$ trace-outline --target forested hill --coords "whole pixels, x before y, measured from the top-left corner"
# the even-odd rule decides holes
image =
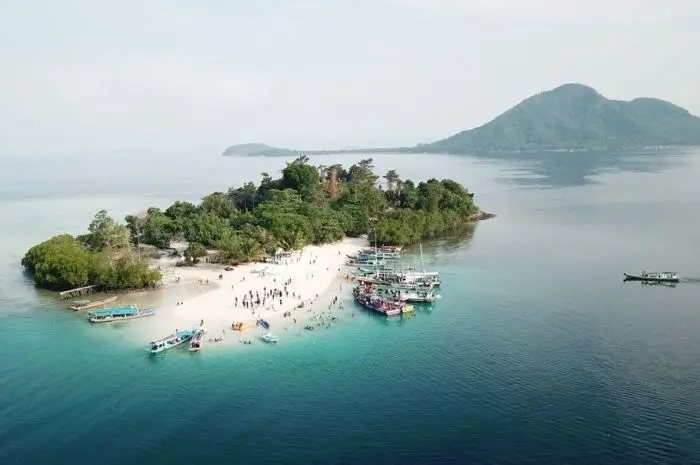
[[[620,150],[652,146],[679,146],[700,145],[700,119],[682,108],[663,100],[651,98],[639,98],[629,101],[609,100],[590,87],[579,84],[566,84],[554,89],[531,96],[489,122],[479,127],[463,131],[445,139],[412,147],[370,149],[309,151],[280,149],[260,144],[242,144],[229,147],[223,155],[272,156],[286,156],[302,154],[360,153],[465,153],[564,150]]]
[[[535,95],[525,100],[488,123],[475,129],[463,131],[443,140],[420,146],[420,151],[433,152],[466,153],[488,151],[555,150],[580,149],[620,149],[647,146],[682,145],[700,145],[700,119],[682,108],[662,100],[650,98],[640,98],[629,101],[608,100],[592,88],[578,84],[566,84],[555,89]]]

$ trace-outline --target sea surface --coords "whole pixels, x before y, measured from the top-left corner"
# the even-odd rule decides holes
[[[442,155],[316,156],[314,164],[350,163],[372,156],[378,173],[394,168],[405,178],[449,177],[468,185],[480,207],[499,216],[479,224],[473,231],[422,245],[426,262],[443,274],[442,298],[433,308],[422,308],[411,318],[385,319],[356,310],[355,318],[343,313],[335,327],[269,346],[256,344],[243,351],[206,350],[195,355],[177,349],[156,358],[145,356],[145,345],[122,336],[129,326],[97,330],[73,313],[58,306],[53,294],[36,290],[18,264],[28,247],[55,234],[84,232],[92,215],[104,207],[117,218],[180,199],[191,200],[259,178],[262,171],[277,175],[287,158],[226,158],[214,153],[159,154],[130,151],[62,157],[0,157],[0,464],[289,464],[700,464],[700,285],[692,280],[700,275],[700,149],[626,154],[588,153],[527,154],[476,158]],[[623,271],[674,270],[689,280],[674,287],[622,283]]]

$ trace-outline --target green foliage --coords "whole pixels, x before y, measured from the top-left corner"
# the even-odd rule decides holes
[[[125,227],[118,224],[103,211],[100,211],[90,225],[90,232],[80,240],[68,234],[58,235],[29,249],[22,260],[22,265],[33,275],[36,285],[52,290],[63,290],[95,284],[107,289],[141,288],[155,286],[162,277],[159,271],[149,269],[147,264],[134,261],[130,250],[124,247]]]
[[[606,99],[591,88],[578,84],[568,84],[530,97],[483,126],[462,132],[443,140],[417,147],[422,152],[436,152],[465,153],[487,151],[554,150],[583,149],[615,149],[647,146],[700,144],[700,118],[692,115],[684,109],[658,99],[641,98],[630,101],[619,101]]]
[[[257,260],[279,248],[298,249],[307,244],[321,244],[366,234],[383,244],[408,244],[439,235],[465,224],[477,210],[470,192],[454,181],[433,179],[416,184],[410,180],[402,180],[396,171],[390,170],[383,178],[386,182],[384,188],[379,187],[379,177],[373,173],[372,159],[362,160],[345,170],[342,166],[318,167],[308,164],[308,158],[300,157],[283,169],[281,179],[273,179],[265,172],[258,187],[251,181],[226,193],[217,192],[204,197],[198,205],[187,202],[176,202],[165,210],[150,207],[145,214],[126,216],[126,226],[118,224],[103,211],[99,212],[89,225],[89,233],[77,239],[69,235],[57,236],[30,249],[21,262],[33,274],[38,285],[55,289],[64,289],[95,283],[109,289],[148,287],[160,281],[160,274],[134,259],[129,244],[147,244],[166,249],[176,236],[190,242],[185,254],[187,262],[194,264],[212,248],[219,252],[211,258],[227,263]],[[331,198],[329,191],[331,172],[335,172],[337,197]]]
[[[207,256],[207,252],[205,247],[202,244],[194,242],[190,242],[187,248],[184,253],[185,260],[189,264],[195,264],[199,262],[199,258]]]

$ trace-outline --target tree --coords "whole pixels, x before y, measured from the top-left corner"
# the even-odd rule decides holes
[[[399,176],[395,170],[389,170],[384,177],[386,179],[387,183],[387,190],[393,193],[396,182],[400,180]]]
[[[317,188],[319,185],[319,174],[316,168],[308,164],[295,161],[295,162],[287,165],[282,171],[282,187],[299,191],[310,190]]]
[[[95,251],[101,251],[108,247],[120,248],[128,246],[129,242],[128,230],[124,226],[120,225],[113,219],[108,214],[105,210],[100,210],[93,218],[88,227],[88,234],[81,237],[88,248]]]
[[[193,242],[194,243],[190,243],[184,253],[184,256],[187,263],[193,265],[199,262],[199,258],[207,256],[207,252],[204,246],[201,244]]]
[[[204,213],[212,213],[222,218],[229,219],[233,218],[237,213],[237,209],[235,204],[230,197],[223,193],[219,192],[216,192],[203,198],[199,208],[200,211]]]

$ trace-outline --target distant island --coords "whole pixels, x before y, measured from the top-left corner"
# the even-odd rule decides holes
[[[531,96],[482,126],[460,132],[445,139],[412,147],[384,148],[372,148],[345,150],[305,151],[275,148],[261,144],[246,144],[230,146],[223,155],[272,156],[286,156],[299,154],[378,153],[437,153],[470,154],[501,152],[590,150],[624,150],[644,147],[700,145],[700,119],[682,108],[663,100],[651,98],[639,98],[629,101],[609,100],[590,87],[579,84],[566,84],[554,89]]]
[[[161,271],[149,268],[148,259],[140,252],[143,243],[166,250],[174,240],[188,242],[184,255],[186,264],[195,264],[200,257],[208,256],[210,261],[229,264],[258,260],[280,249],[297,250],[309,244],[325,244],[366,234],[379,245],[407,245],[452,231],[470,222],[491,217],[474,205],[473,194],[455,181],[431,179],[417,183],[400,177],[396,171],[390,170],[382,177],[375,175],[371,159],[365,159],[345,169],[341,165],[313,166],[304,155],[283,167],[281,179],[274,179],[264,172],[259,184],[252,182],[204,197],[198,205],[179,201],[164,210],[152,206],[144,215],[128,215],[122,224],[101,210],[89,224],[87,233],[79,236],[61,234],[30,248],[21,263],[33,277],[37,286],[58,291],[94,285],[105,291],[153,287],[162,279]]]

